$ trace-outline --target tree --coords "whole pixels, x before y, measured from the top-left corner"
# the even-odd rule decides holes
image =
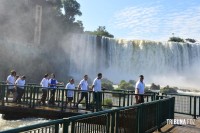
[[[65,14],[64,15],[65,17],[65,21],[68,23],[73,23],[75,21],[75,17],[76,15],[81,16],[82,14],[80,10],[80,4],[75,0],[64,0],[63,2]]]
[[[85,30],[84,29],[82,21],[78,20],[77,21],[73,23],[73,31],[80,33],[81,33]]]
[[[113,84],[114,83],[109,80],[105,78],[103,78],[102,81],[102,88],[108,90],[114,90]]]
[[[178,93],[177,90],[179,88],[175,87],[173,88],[168,86],[168,85],[159,91],[162,93]]]
[[[111,34],[107,31],[105,26],[100,26],[97,28],[98,29],[92,32],[93,31],[86,31],[86,33],[92,34],[100,36],[111,37],[109,38],[114,38],[114,35]]]
[[[167,41],[176,42],[184,42],[184,40],[182,38],[178,37],[169,37],[171,38]]]
[[[150,90],[160,90],[160,85],[155,85],[153,82],[150,87]]]
[[[122,80],[118,86],[119,86],[119,89],[126,90],[134,90],[135,89],[131,83],[127,82],[124,80]]]
[[[184,39],[187,41],[193,43],[197,42],[196,41],[195,39],[187,38],[188,39]]]
[[[136,82],[135,80],[129,80],[129,84],[130,82],[133,86],[134,84],[135,86]]]

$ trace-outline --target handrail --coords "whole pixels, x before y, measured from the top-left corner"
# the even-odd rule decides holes
[[[96,112],[88,114],[80,115],[62,119],[49,121],[44,123],[27,126],[0,132],[1,133],[16,133],[20,132],[33,131],[31,130],[38,132],[43,128],[50,126],[54,126],[51,129],[58,133],[58,132],[67,133],[70,131],[70,133],[73,133],[77,131],[82,132],[80,133],[86,132],[90,132],[98,130],[99,132],[106,133],[117,133],[118,131],[127,132],[139,133],[144,132],[151,132],[162,127],[166,123],[166,119],[173,119],[174,117],[173,113],[174,113],[173,107],[174,105],[174,97],[170,97],[172,98],[168,98],[154,101],[147,103],[139,104],[127,107],[121,107],[116,109],[112,109],[103,111]],[[146,120],[148,119],[144,117],[144,113],[152,122],[150,123]],[[120,122],[120,120],[124,120],[128,122],[129,123],[124,124]],[[59,127],[62,125],[62,132]],[[153,105],[156,108],[152,108]],[[153,115],[155,117],[150,117]]]

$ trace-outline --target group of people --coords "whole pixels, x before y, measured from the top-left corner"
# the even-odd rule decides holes
[[[16,75],[16,71],[15,70],[11,70],[11,72],[9,76],[7,78],[6,82],[8,86],[7,93],[7,98],[9,95],[11,91],[13,94],[13,102],[20,103],[21,103],[21,99],[24,93],[24,88],[26,76],[25,75],[19,76]]]
[[[100,103],[96,101],[100,97],[97,97],[96,92],[101,91],[101,83],[102,73],[98,73],[97,77],[95,78],[93,82],[92,87],[91,89],[89,88],[88,79],[88,75],[84,75],[83,79],[80,82],[78,86],[78,90],[80,90],[81,96],[80,100],[77,102],[75,107],[78,108],[78,106],[83,99],[85,98],[86,109],[89,109],[88,102],[88,91],[91,90],[95,91],[94,92],[94,102]],[[50,80],[48,74],[45,74],[44,77],[40,83],[40,84],[42,87],[42,91],[43,93],[41,98],[39,102],[40,105],[42,103],[43,105],[47,104],[45,103],[47,96],[47,89],[50,88],[51,88],[51,92],[49,102],[49,104],[55,105],[55,99],[56,85],[59,84],[63,84],[62,82],[58,82],[55,78],[55,75],[53,74],[50,75]],[[67,106],[69,102],[70,105],[68,106],[72,107],[72,102],[73,100],[75,87],[74,80],[72,77],[66,85],[65,88],[67,89],[66,98],[66,106]]]
[[[75,107],[77,108],[81,101],[85,98],[85,102],[86,108],[87,110],[89,108],[88,101],[88,91],[90,90],[94,91],[94,97],[93,102],[97,103],[96,105],[100,107],[101,107],[101,95],[97,95],[97,92],[101,91],[102,87],[101,86],[102,73],[98,73],[97,77],[94,80],[91,88],[89,88],[88,79],[88,75],[85,75],[78,85],[78,90],[80,90],[81,96],[77,103]],[[21,103],[21,99],[24,93],[24,89],[25,81],[26,78],[25,75],[21,76],[17,76],[15,70],[12,70],[10,75],[8,76],[6,82],[8,86],[7,95],[8,97],[11,91],[13,94],[13,102],[20,103]],[[59,82],[55,79],[55,75],[53,72],[51,75],[47,74],[45,74],[43,78],[40,83],[40,84],[42,88],[42,96],[38,103],[44,105],[46,105],[46,101],[48,89],[50,88],[50,97],[48,103],[49,104],[55,105],[55,95],[56,89],[58,84],[64,84],[63,82]],[[66,94],[66,106],[67,106],[69,102],[70,105],[68,106],[72,107],[72,103],[74,94],[75,87],[73,78],[71,78],[64,88],[68,89],[68,90]],[[145,85],[143,81],[145,76],[141,75],[140,74],[140,78],[137,82],[135,86],[135,94],[144,94]],[[135,95],[137,105],[139,103],[143,103],[144,101],[144,96],[142,95]]]

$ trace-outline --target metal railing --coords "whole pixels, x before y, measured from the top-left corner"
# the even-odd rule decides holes
[[[98,111],[103,109],[120,107],[130,106],[135,104],[135,95],[133,91],[117,91],[119,92],[113,91],[105,91],[97,92],[95,95],[99,95],[98,96],[99,99],[95,100],[98,102],[94,102],[94,94],[96,92],[91,91],[87,91],[88,95],[88,104],[89,106],[91,111]],[[24,94],[22,98],[22,105],[23,105],[30,108],[34,108],[37,106],[39,106],[39,102],[41,98],[42,94],[42,89],[47,89],[47,97],[45,102],[48,103],[48,101],[50,97],[50,92],[52,88],[42,88],[41,86],[31,85],[27,85],[25,86],[24,87]],[[65,104],[67,99],[66,100],[66,95],[68,91],[71,91],[69,89],[65,89],[58,87],[60,88],[56,88],[55,97],[55,103],[54,107],[59,107],[62,112],[66,106]],[[4,84],[0,84],[0,105],[5,106],[5,103],[13,102],[12,101],[7,94],[9,85]],[[80,98],[80,93],[83,91],[75,89],[74,92],[74,97],[72,103],[74,107]],[[155,100],[155,93],[151,93],[153,94],[144,94],[145,100],[145,102],[149,102]],[[81,109],[85,109],[85,101],[83,100],[80,104],[82,105]],[[107,105],[106,100],[110,99],[112,104],[111,106]]]
[[[162,94],[162,95],[170,97],[175,97],[175,113],[184,114],[193,116],[194,120],[195,119],[199,116],[200,116],[200,96],[189,95],[177,94]]]
[[[91,132],[102,133],[138,133],[151,132],[162,127],[162,126],[166,124],[166,119],[174,119],[174,105],[175,99],[173,96],[172,98],[168,98],[154,101],[147,103],[134,105],[134,106],[125,107],[121,107],[116,109],[112,109],[88,114],[75,116],[58,120],[54,120],[47,122],[19,128],[3,131],[0,133],[16,133],[20,132],[31,133],[37,133],[49,131],[47,132],[52,133],[87,133]]]

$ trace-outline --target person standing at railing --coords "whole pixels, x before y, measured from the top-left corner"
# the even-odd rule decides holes
[[[58,82],[55,78],[55,74],[53,73],[52,72],[51,77],[49,80],[49,87],[51,88],[51,92],[49,102],[49,104],[55,105],[55,97],[56,87],[57,89],[56,85],[59,84],[64,84],[60,82]]]
[[[15,102],[17,103],[21,103],[21,99],[24,93],[25,77],[26,78],[24,74],[23,76],[19,77],[15,82],[15,83],[17,87],[17,96]]]
[[[73,78],[69,80],[69,84],[68,82],[65,88],[66,90],[67,88],[66,95],[66,108],[68,103],[70,104],[70,109],[71,107],[74,95],[75,86],[74,83],[74,79]]]
[[[43,93],[41,98],[38,103],[41,104],[41,101],[43,105],[46,105],[45,100],[46,102],[47,93],[49,82],[49,75],[47,74],[45,74],[44,77],[40,83],[40,84],[42,87],[42,91]]]
[[[14,98],[14,95],[15,90],[16,92],[14,85],[15,85],[15,81],[16,71],[15,70],[11,70],[11,72],[9,76],[8,75],[6,82],[8,86],[9,84],[7,91],[7,99],[9,97],[10,93],[11,92],[12,92]],[[13,97],[13,101],[14,99]]]
[[[76,106],[78,109],[78,104],[83,100],[84,96],[85,98],[86,109],[88,109],[88,94],[89,86],[87,81],[88,79],[88,75],[84,75],[84,77],[80,82],[78,86],[78,89],[81,90],[81,99],[77,102]]]
[[[101,109],[101,106],[102,96],[100,92],[102,89],[101,85],[102,73],[98,73],[97,77],[95,78],[92,85],[92,89],[94,92],[94,103],[96,103],[97,110],[98,109],[102,110]]]
[[[144,96],[143,96],[145,88],[145,83],[143,82],[144,78],[144,76],[142,75],[138,76],[141,78],[136,82],[135,88],[135,92],[136,96],[135,94],[136,102],[136,104],[140,103],[144,103]],[[137,94],[141,94],[142,95],[137,95]]]

